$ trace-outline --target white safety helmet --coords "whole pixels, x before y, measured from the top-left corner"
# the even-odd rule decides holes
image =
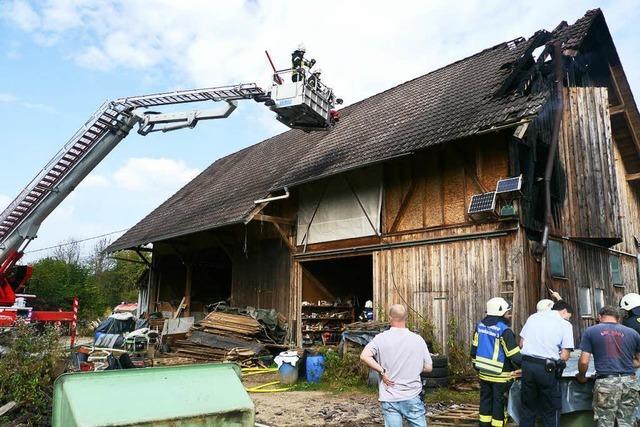
[[[306,48],[304,44],[302,43],[300,43],[297,48],[297,50],[301,51],[302,52],[306,52]]]
[[[498,316],[503,316],[507,312],[511,310],[511,306],[509,302],[508,302],[503,298],[499,297],[495,297],[488,300],[487,305],[487,310],[486,308],[487,315]]]
[[[365,303],[365,308],[373,308],[373,304],[371,300],[367,300]]]
[[[620,304],[620,308],[629,311],[635,308],[640,306],[640,295],[636,293],[628,293],[621,299]]]
[[[542,312],[551,310],[555,302],[549,299],[543,299],[538,302],[536,306],[537,312]]]
[[[319,67],[313,69],[313,74],[320,74],[322,73],[322,69]]]

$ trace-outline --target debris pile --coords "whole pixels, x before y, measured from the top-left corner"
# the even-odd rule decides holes
[[[196,323],[190,329],[185,339],[177,340],[173,348],[173,352],[175,356],[192,358],[200,361],[235,362],[245,365],[252,365],[260,355],[269,353],[269,349],[285,348],[281,344],[282,340],[277,341],[267,333],[269,328],[248,313],[244,314],[215,311],[209,314],[202,320]]]

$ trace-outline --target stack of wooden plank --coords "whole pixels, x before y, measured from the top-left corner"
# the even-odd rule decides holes
[[[245,336],[253,336],[257,335],[262,331],[262,327],[258,321],[248,316],[218,312],[212,312],[195,325],[193,329],[216,334],[230,336],[238,335]]]
[[[212,312],[202,320],[194,325],[189,332],[186,339],[176,341],[174,349],[177,356],[187,357],[203,361],[230,361],[244,364],[253,359],[265,350],[265,346],[258,338],[262,331],[262,326],[258,321],[249,316],[217,312]]]

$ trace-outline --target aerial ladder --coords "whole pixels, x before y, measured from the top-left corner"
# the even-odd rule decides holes
[[[276,118],[288,127],[306,131],[328,131],[335,125],[338,115],[333,108],[342,101],[335,98],[332,90],[319,81],[305,78],[296,82],[291,80],[292,69],[274,70],[273,83],[268,93],[254,83],[229,86],[170,92],[122,98],[104,102],[97,110],[10,204],[0,214],[0,327],[13,325],[18,318],[29,321],[71,322],[72,338],[75,334],[78,301],[74,300],[72,312],[52,312],[34,311],[25,301],[36,296],[22,293],[31,275],[31,266],[18,265],[28,244],[36,238],[40,225],[77,186],[137,125],[139,134],[144,135],[154,132],[166,132],[184,128],[194,128],[201,120],[226,119],[237,107],[238,100],[252,100],[264,104],[276,113]],[[222,102],[226,104],[223,109],[197,110],[182,112],[159,112],[158,108],[181,104],[207,102]]]

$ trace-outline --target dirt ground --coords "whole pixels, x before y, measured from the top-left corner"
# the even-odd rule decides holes
[[[375,395],[356,394],[352,395],[339,394],[335,395],[326,392],[314,391],[290,391],[279,393],[249,393],[256,406],[256,422],[274,427],[287,426],[376,426],[383,425],[382,414]]]
[[[256,422],[272,427],[301,426],[374,426],[383,425],[382,414],[378,403],[376,394],[354,393],[346,393],[334,394],[323,391],[287,391],[272,393],[249,393],[256,407]],[[251,387],[278,380],[277,373],[245,377],[243,381],[246,387]]]

